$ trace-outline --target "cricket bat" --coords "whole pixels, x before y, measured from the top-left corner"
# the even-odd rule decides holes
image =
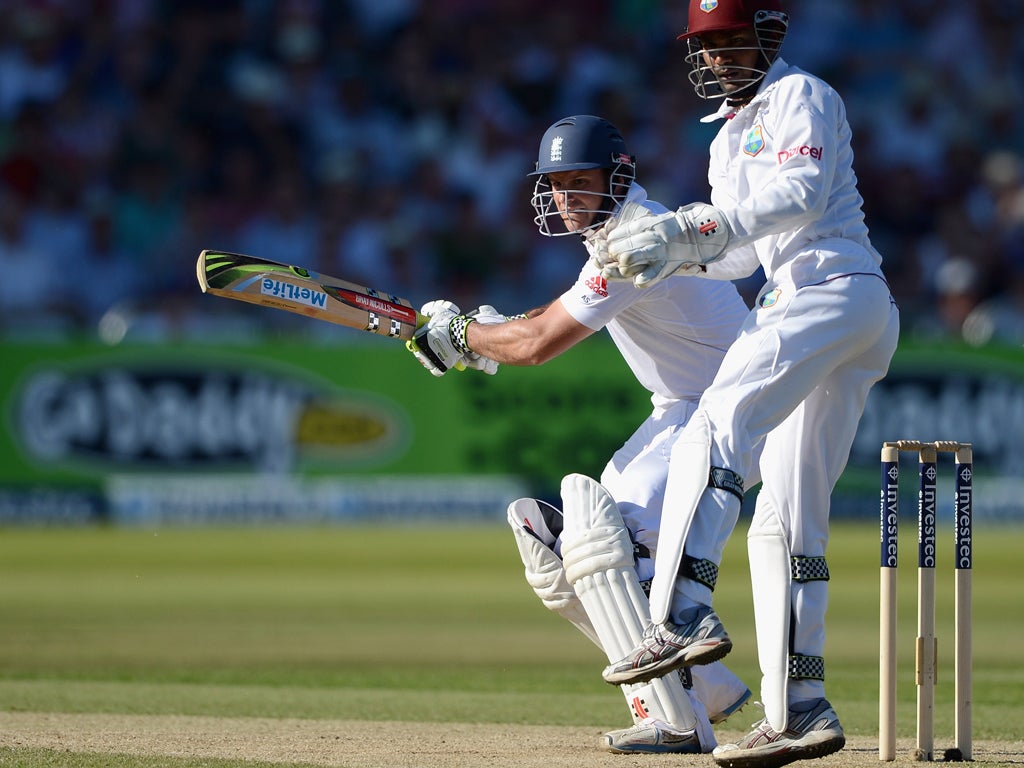
[[[251,256],[206,249],[200,253],[197,263],[197,278],[203,292],[232,299],[275,308],[348,327],[407,341],[412,338],[422,319],[409,300],[300,267]]]

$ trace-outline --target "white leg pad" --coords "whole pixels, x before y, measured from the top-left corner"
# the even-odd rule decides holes
[[[638,643],[649,621],[648,602],[635,572],[633,544],[616,505],[609,493],[596,481],[583,475],[571,474],[562,479],[563,510],[562,553],[567,578],[584,606],[609,661],[617,661]],[[648,718],[658,719],[681,731],[697,730],[703,750],[710,751],[716,743],[703,706],[682,684],[676,672],[648,683],[623,687],[623,692],[637,721]]]
[[[718,745],[705,708],[698,698],[684,688],[677,672],[673,672],[662,678],[657,678],[646,683],[620,686],[635,723],[653,719],[663,722],[678,730],[686,731],[696,728],[701,747],[703,752],[710,752]],[[688,726],[679,719],[685,716],[682,709],[688,709],[696,721],[693,726]],[[687,704],[680,704],[683,699]]]
[[[748,536],[748,558],[751,577],[757,647],[762,677],[761,695],[766,718],[773,729],[780,732],[786,730],[788,715],[788,668],[791,609],[791,584],[792,576],[788,541],[778,522],[777,514],[767,509],[767,515],[755,515],[758,524],[752,524]]]
[[[521,498],[513,502],[508,509],[508,519],[524,566],[526,580],[545,607],[563,617],[575,626],[598,647],[603,649],[592,624],[580,600],[566,578],[562,560],[551,548],[527,530],[526,525],[543,519],[536,499]]]
[[[662,516],[654,574],[650,594],[651,620],[657,624],[664,624],[669,618],[677,575],[682,561],[685,542],[701,497],[707,488],[711,465],[710,452],[711,443],[710,426],[704,413],[698,409],[672,448],[666,496],[666,503],[671,497],[672,509],[666,504]]]

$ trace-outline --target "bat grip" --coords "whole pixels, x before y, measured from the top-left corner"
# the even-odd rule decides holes
[[[417,313],[417,331],[413,336],[406,344],[410,351],[418,350],[429,357],[433,356],[430,351],[426,351],[418,344],[417,339],[422,334],[418,331],[431,319],[427,316]],[[466,370],[466,365],[460,360],[453,366],[455,370],[462,371]],[[434,364],[436,365],[440,362],[434,359]]]

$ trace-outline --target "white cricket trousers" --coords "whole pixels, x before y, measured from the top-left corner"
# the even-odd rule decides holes
[[[699,405],[711,423],[711,465],[728,468],[750,477],[758,448],[761,485],[750,531],[767,526],[784,531],[791,555],[824,556],[829,536],[828,520],[831,493],[846,465],[869,389],[886,374],[900,334],[898,311],[885,282],[877,276],[857,274],[794,290],[780,290],[773,305],[753,309]],[[724,490],[703,492],[685,547],[686,554],[719,563],[726,540],[735,526],[740,504]],[[827,602],[827,581],[803,583],[794,595],[793,652],[821,657],[824,646],[824,619]],[[677,583],[672,613],[695,602],[711,605],[711,591],[697,582],[682,578]]]

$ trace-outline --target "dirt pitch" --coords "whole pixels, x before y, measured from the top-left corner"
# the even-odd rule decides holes
[[[220,758],[354,768],[552,768],[714,765],[709,756],[625,756],[606,754],[596,746],[601,733],[591,728],[363,721],[72,714],[0,712],[0,745],[7,747],[31,747],[73,752],[209,759]],[[842,752],[812,764],[818,767],[841,766],[878,767],[877,741],[868,737],[853,737]],[[1024,743],[975,742],[974,765],[1024,765]],[[910,740],[901,740],[896,765],[913,763]],[[719,730],[719,741],[737,737],[739,732]]]

